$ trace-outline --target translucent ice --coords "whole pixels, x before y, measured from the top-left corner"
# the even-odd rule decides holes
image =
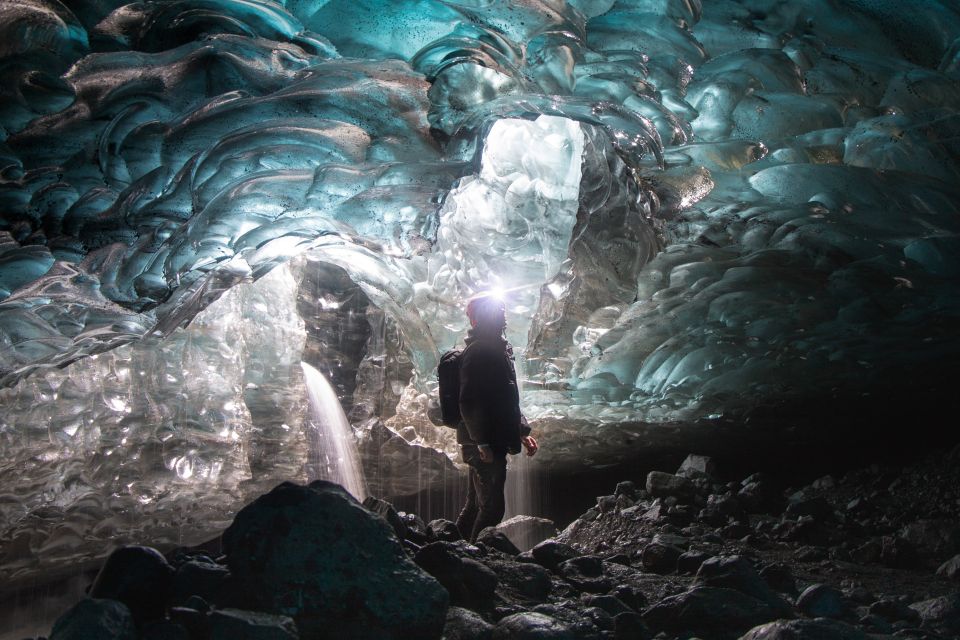
[[[437,355],[463,334],[463,299],[491,285],[507,289],[510,339],[518,346],[525,410],[545,439],[539,459],[548,464],[604,464],[627,449],[630,424],[749,418],[757,407],[836,394],[858,396],[899,385],[923,390],[958,364],[958,146],[960,17],[953,3],[930,1],[921,12],[875,1],[525,0],[521,2],[329,0],[179,0],[167,2],[0,0],[0,438],[3,486],[0,572],[27,576],[49,559],[89,556],[103,540],[186,540],[196,496],[204,494],[203,519],[215,526],[257,485],[305,474],[303,354],[327,375],[354,419],[389,418],[387,437],[450,449],[452,436],[426,419]]]

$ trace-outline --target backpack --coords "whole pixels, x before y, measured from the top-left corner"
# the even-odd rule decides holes
[[[442,423],[447,427],[456,428],[461,420],[461,416],[459,404],[460,380],[460,367],[463,351],[458,349],[447,350],[441,357],[437,367],[437,373],[439,385],[439,399]]]

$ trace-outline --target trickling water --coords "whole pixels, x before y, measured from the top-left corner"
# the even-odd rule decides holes
[[[538,489],[535,485],[537,475],[534,472],[534,462],[523,450],[520,454],[509,458],[509,467],[505,492],[506,506],[505,519],[518,515],[540,516],[542,507]],[[528,549],[538,542],[528,537],[514,542],[522,549]],[[517,379],[520,397],[523,398],[523,385],[524,379],[521,374]],[[516,350],[518,362],[522,362],[523,352]],[[518,366],[521,371],[524,369]]]
[[[310,447],[311,453],[308,468],[309,479],[324,479],[340,484],[356,498],[362,501],[366,496],[366,487],[352,430],[334,390],[323,374],[307,363],[301,362],[310,405],[309,421]]]

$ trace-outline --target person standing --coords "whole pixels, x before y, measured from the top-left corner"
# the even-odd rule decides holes
[[[503,335],[506,327],[505,310],[503,302],[492,296],[478,296],[469,301],[466,311],[471,326],[466,338],[460,364],[459,406],[462,419],[457,428],[457,437],[463,460],[470,468],[467,500],[456,521],[462,535],[473,543],[483,528],[498,525],[505,513],[505,488],[508,454],[518,454],[524,448],[529,457],[536,453],[538,446],[520,410],[518,388],[511,347]]]

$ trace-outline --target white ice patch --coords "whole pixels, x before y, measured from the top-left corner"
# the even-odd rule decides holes
[[[464,300],[477,292],[498,288],[506,292],[509,337],[519,348],[525,344],[532,313],[538,302],[540,287],[554,277],[565,259],[577,214],[584,137],[578,122],[560,117],[540,116],[534,121],[519,119],[503,119],[492,125],[484,146],[479,174],[464,178],[449,194],[441,211],[437,248],[430,261],[430,288],[450,304],[436,310],[448,332],[447,343],[465,330]]]

